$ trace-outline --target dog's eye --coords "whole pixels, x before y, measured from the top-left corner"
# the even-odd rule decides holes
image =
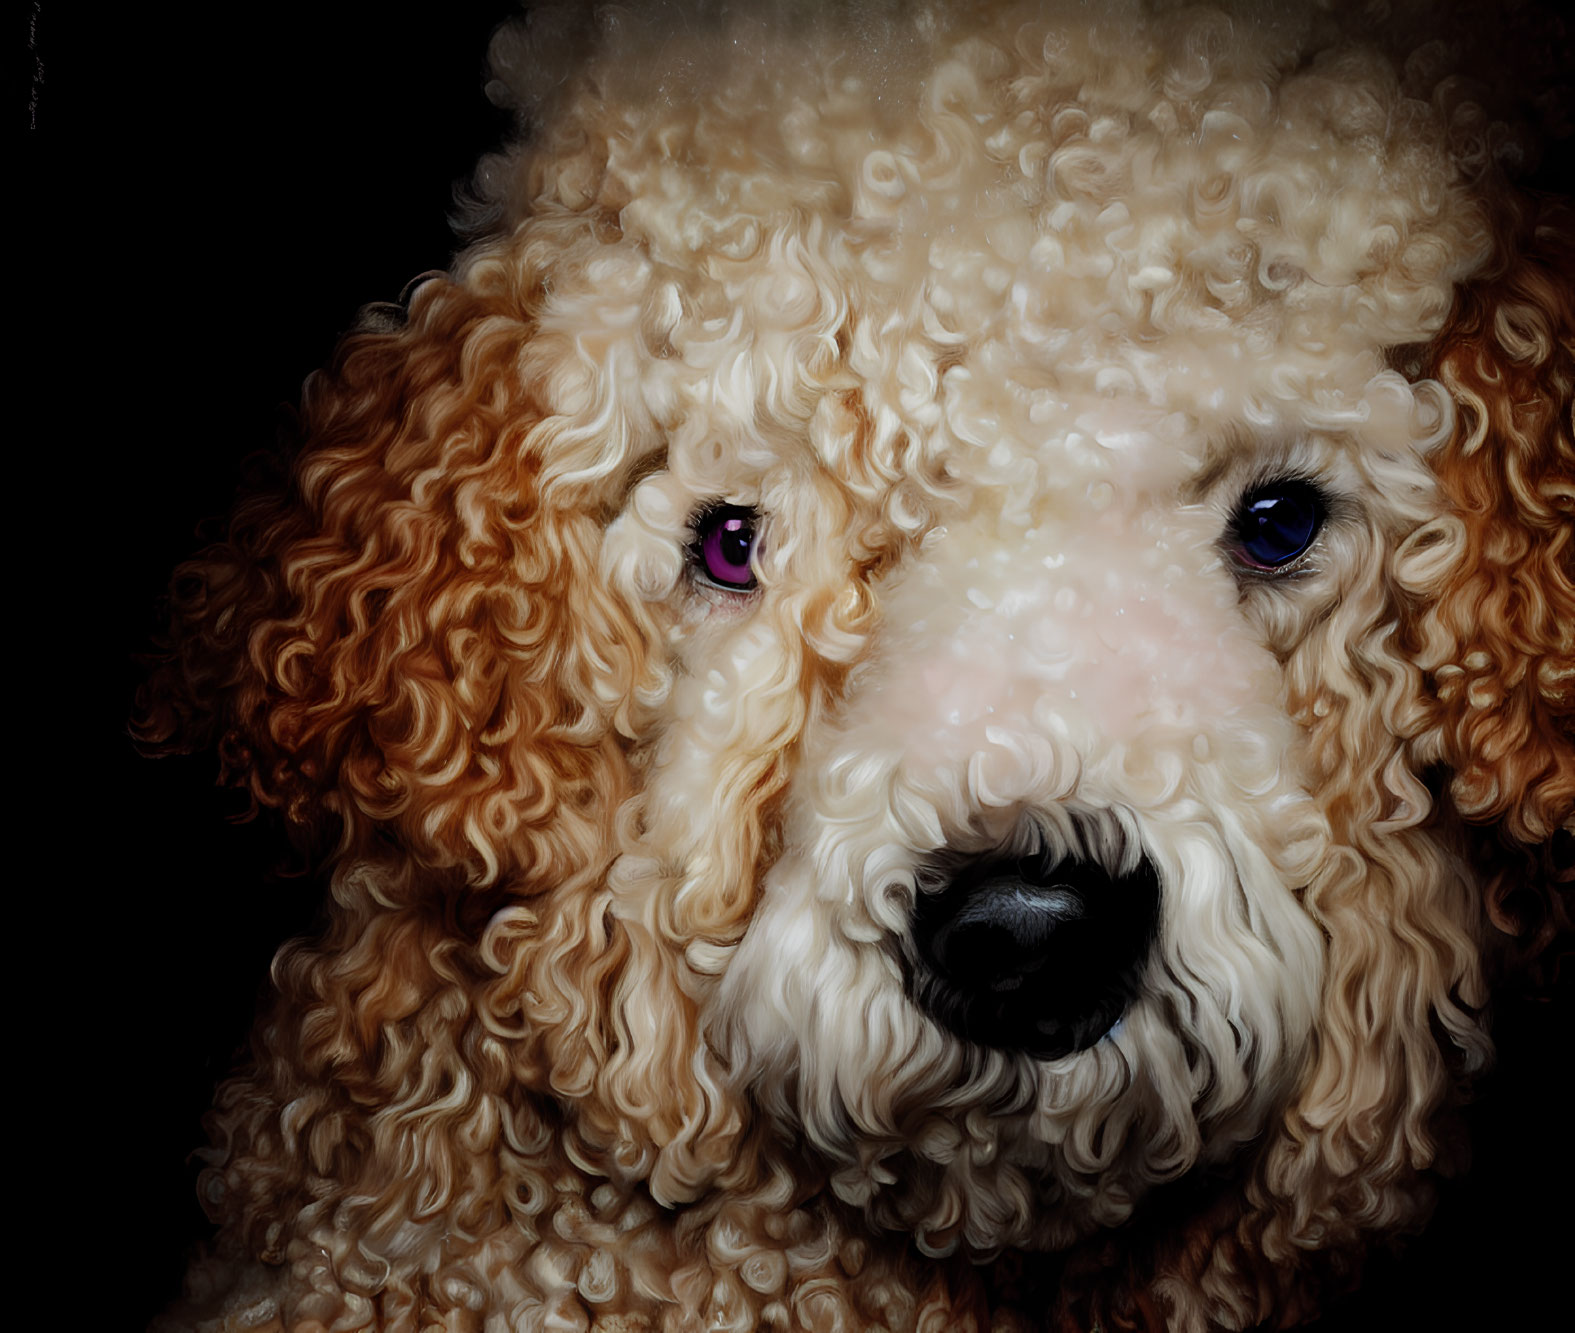
[[[694,524],[695,538],[692,547],[692,557],[698,576],[707,583],[732,591],[747,591],[755,588],[757,582],[750,564],[757,537],[758,515],[755,509],[735,506],[715,506],[702,512]]]
[[[1237,556],[1249,569],[1274,570],[1283,567],[1304,553],[1312,544],[1325,519],[1326,509],[1322,496],[1314,484],[1302,479],[1288,478],[1262,484],[1247,492],[1237,504],[1231,522]]]

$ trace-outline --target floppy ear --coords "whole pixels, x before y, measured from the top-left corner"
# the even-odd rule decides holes
[[[176,572],[173,653],[147,690],[143,737],[172,748],[217,739],[228,776],[298,826],[337,825],[339,861],[380,854],[392,837],[401,861],[478,889],[516,878],[540,887],[570,879],[611,847],[611,816],[628,781],[614,726],[642,671],[642,633],[597,577],[600,494],[617,479],[551,476],[552,421],[533,398],[528,378],[530,321],[509,294],[431,280],[416,290],[405,327],[349,335],[330,370],[308,382],[304,405],[305,449],[286,493],[251,500],[238,511],[230,537]]]
[[[1500,864],[1485,886],[1489,914],[1501,928],[1519,934],[1532,951],[1545,944],[1568,914],[1557,884],[1575,875],[1567,843],[1575,816],[1575,216],[1565,204],[1529,204],[1501,270],[1462,291],[1451,324],[1432,346],[1425,371],[1447,386],[1457,403],[1457,428],[1434,462],[1439,484],[1457,515],[1459,556],[1416,619],[1411,635],[1436,709],[1425,757],[1448,767],[1448,799],[1465,820],[1496,829]]]
[[[304,394],[305,443],[287,488],[242,505],[228,538],[177,571],[170,651],[144,693],[143,739],[156,748],[184,749],[218,740],[226,775],[305,834],[330,832],[332,904],[321,936],[287,945],[273,965],[278,997],[255,1034],[253,1067],[220,1089],[204,1196],[230,1258],[297,1262],[303,1293],[325,1251],[341,1289],[396,1302],[410,1296],[387,1285],[413,1266],[376,1260],[421,1243],[441,1266],[490,1233],[505,1247],[543,1233],[563,1180],[584,1166],[638,1179],[670,1142],[737,1131],[739,1115],[710,1077],[694,1011],[665,947],[610,911],[606,873],[630,835],[618,821],[635,783],[627,751],[640,695],[661,689],[647,615],[609,588],[600,567],[603,526],[618,504],[635,447],[604,379],[587,381],[579,352],[533,327],[532,256],[544,245],[417,288],[405,323],[354,332]],[[606,1071],[631,1030],[664,1047],[643,1055],[662,1083],[630,1090]],[[554,239],[599,245],[582,219]]]

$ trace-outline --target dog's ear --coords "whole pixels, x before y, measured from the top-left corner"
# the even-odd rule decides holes
[[[1410,1226],[1431,1207],[1426,1172],[1452,1164],[1452,1142],[1443,1122],[1460,1075],[1484,1068],[1490,1054],[1482,1013],[1487,997],[1479,899],[1531,884],[1549,906],[1556,886],[1540,872],[1483,877],[1439,843],[1437,825],[1449,820],[1423,779],[1443,763],[1452,775],[1448,801],[1469,820],[1496,821],[1500,836],[1545,851],[1569,820],[1575,773],[1570,725],[1575,706],[1575,592],[1571,585],[1575,466],[1570,398],[1575,374],[1575,305],[1570,291],[1571,235],[1566,215],[1551,213],[1526,227],[1527,244],[1495,275],[1460,293],[1458,311],[1417,369],[1436,376],[1458,403],[1455,434],[1432,454],[1449,514],[1418,525],[1390,561],[1382,533],[1347,531],[1362,546],[1333,613],[1311,629],[1286,662],[1289,704],[1308,736],[1309,778],[1337,845],[1313,867],[1303,901],[1328,936],[1323,1004],[1311,1064],[1253,1183],[1235,1233],[1271,1263],[1290,1263],[1306,1251],[1357,1252],[1364,1232]],[[1217,1272],[1203,1275],[1204,1287],[1231,1285]]]
[[[213,1126],[219,1151],[208,1184],[216,1216],[249,1230],[254,1250],[271,1254],[278,1221],[312,1212],[311,1178],[341,1182],[374,1251],[382,1220],[474,1186],[459,1149],[508,1105],[525,1148],[497,1146],[499,1160],[555,1156],[557,1138],[602,1172],[651,1182],[665,1199],[696,1194],[727,1161],[742,1118],[713,1074],[675,945],[612,909],[607,871],[637,832],[619,825],[637,783],[628,757],[641,703],[664,687],[646,610],[610,587],[601,567],[603,534],[637,453],[608,381],[590,378],[578,347],[535,328],[529,264],[474,264],[462,282],[433,278],[416,290],[405,319],[365,321],[304,394],[304,442],[287,484],[241,505],[228,537],[177,571],[169,650],[143,694],[143,740],[169,750],[218,743],[227,776],[310,838],[331,834],[332,912],[320,938],[288,945],[273,968],[282,998],[258,1029],[255,1068],[226,1086]],[[381,1107],[416,1107],[373,1153],[357,1143],[353,1127]],[[525,1133],[518,1124],[548,1113],[561,1122],[551,1139]],[[456,1091],[436,1098],[426,1080],[443,1076]],[[629,1051],[637,1041],[644,1078],[631,1077]]]
[[[1424,371],[1449,389],[1457,406],[1456,430],[1433,460],[1439,484],[1450,507],[1452,562],[1426,593],[1409,632],[1434,708],[1433,726],[1424,739],[1423,759],[1445,766],[1449,802],[1465,821],[1491,827],[1498,854],[1484,885],[1492,920],[1533,950],[1545,944],[1566,914],[1558,881],[1571,878],[1568,843],[1575,818],[1575,214],[1565,205],[1529,203],[1506,229],[1512,237],[1497,271],[1462,290],[1451,323],[1431,346]]]
[[[530,321],[513,295],[433,278],[417,288],[404,323],[354,332],[345,339],[331,368],[309,381],[303,402],[304,445],[287,486],[241,505],[228,537],[176,572],[170,653],[144,692],[143,739],[173,749],[217,742],[228,777],[301,830],[327,825],[337,837],[336,861],[395,860],[434,878],[482,888],[510,878],[548,886],[571,878],[613,845],[611,817],[628,782],[616,726],[642,672],[642,636],[596,572],[607,470],[554,468],[554,424],[532,395]]]

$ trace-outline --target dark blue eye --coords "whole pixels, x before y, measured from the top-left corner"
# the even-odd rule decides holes
[[[757,582],[750,565],[756,538],[758,515],[754,509],[735,506],[716,506],[703,512],[695,522],[695,538],[691,551],[696,569],[706,582],[731,590],[746,591],[753,589]]]
[[[1311,546],[1325,518],[1325,505],[1317,488],[1307,480],[1282,479],[1257,486],[1242,497],[1233,515],[1232,526],[1239,558],[1246,564],[1257,569],[1270,570],[1282,567],[1302,554]]]

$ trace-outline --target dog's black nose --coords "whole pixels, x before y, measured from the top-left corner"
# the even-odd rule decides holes
[[[1125,873],[1111,874],[1090,861],[1039,854],[1023,857],[988,857],[940,867],[945,886],[921,892],[914,910],[911,947],[905,959],[911,997],[935,1020],[966,1040],[1049,1060],[1093,1045],[1111,1029],[1137,991],[1155,933],[1159,899],[1158,875],[1146,857]]]

